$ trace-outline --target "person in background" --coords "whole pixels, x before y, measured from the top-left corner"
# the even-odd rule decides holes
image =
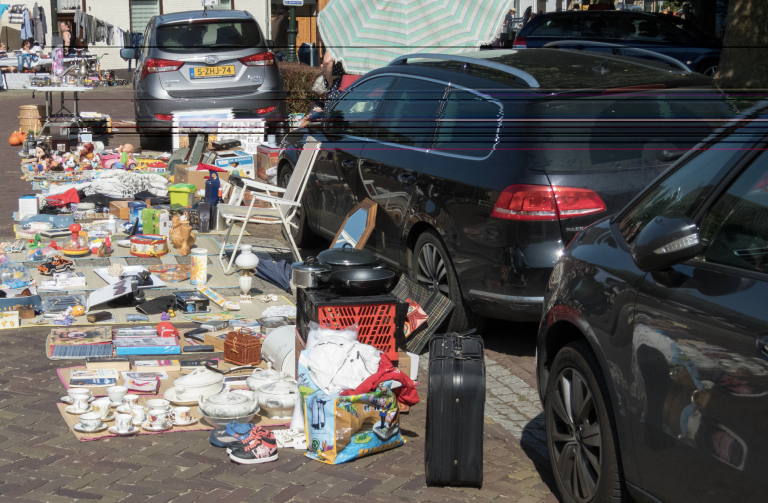
[[[59,28],[60,34],[63,39],[64,56],[69,55],[73,48],[72,43],[72,36],[70,27],[68,21],[61,21],[59,24]]]
[[[503,28],[503,33],[510,33],[515,31],[515,26],[516,10],[513,6],[508,12],[505,17]]]
[[[276,7],[277,14],[271,22],[271,30],[275,46],[274,51],[276,61],[284,61],[287,57],[288,44],[289,12],[288,8],[282,5]]]
[[[600,2],[599,3],[590,5],[589,8],[590,11],[595,10],[611,10],[610,4],[609,0],[600,0]]]
[[[342,62],[340,61],[335,61],[329,50],[325,52],[322,64],[323,74],[325,78],[325,83],[328,90],[324,99],[333,101],[337,100],[342,94],[340,90],[341,82],[341,77],[345,74]]]
[[[26,39],[22,41],[21,53],[23,53],[17,57],[18,64],[17,68],[19,72],[22,72],[25,66],[30,70],[32,69],[32,64],[36,58],[35,54],[31,52],[31,43],[32,39]]]
[[[694,24],[698,24],[697,19],[692,10],[691,3],[687,1],[683,3],[682,10],[681,18]]]

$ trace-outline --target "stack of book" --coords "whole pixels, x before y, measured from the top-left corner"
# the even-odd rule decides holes
[[[49,358],[54,359],[84,359],[88,357],[105,356],[112,356],[113,348],[111,327],[70,327],[53,329],[49,338],[50,342],[50,351]]]
[[[150,326],[146,327],[140,327],[122,328],[115,331],[113,335],[113,342],[116,351],[116,355],[143,355],[166,354],[180,354],[181,352],[178,337],[157,337],[157,328]]]
[[[72,370],[70,376],[69,387],[101,387],[116,386],[118,374],[116,370],[112,369],[96,369],[92,370]]]

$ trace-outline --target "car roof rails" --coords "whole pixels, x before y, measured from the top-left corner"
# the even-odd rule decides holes
[[[405,64],[411,59],[427,59],[451,61],[461,62],[473,65],[481,66],[494,69],[517,77],[524,82],[531,88],[539,88],[540,85],[536,79],[528,73],[513,67],[479,58],[448,54],[417,53],[400,56],[391,61],[387,66]]]
[[[672,64],[678,67],[686,73],[693,73],[691,69],[686,65],[678,60],[666,55],[653,51],[609,43],[593,41],[571,40],[561,40],[548,43],[543,46],[545,48],[556,48],[562,45],[567,45],[589,47],[605,47],[614,48],[637,52],[653,56]]]

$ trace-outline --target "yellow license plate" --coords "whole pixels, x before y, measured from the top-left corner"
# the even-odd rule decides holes
[[[201,67],[190,68],[191,78],[205,78],[220,77],[235,76],[235,65],[227,65],[225,66]]]

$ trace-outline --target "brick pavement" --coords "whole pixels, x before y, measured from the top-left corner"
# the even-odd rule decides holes
[[[482,489],[428,488],[424,485],[423,454],[425,407],[421,404],[402,417],[402,428],[408,443],[400,448],[340,466],[329,466],[310,460],[297,450],[281,450],[279,461],[251,468],[230,463],[224,452],[209,445],[205,432],[152,435],[79,443],[63,422],[54,404],[64,391],[54,369],[79,363],[47,360],[44,355],[44,341],[49,329],[0,330],[0,417],[6,426],[0,430],[0,499],[19,501],[190,501],[362,501],[478,501],[502,499],[527,503],[556,500],[543,441],[541,407],[535,392],[534,357],[535,325],[492,322],[484,334],[487,348],[488,388],[485,428],[485,482]],[[2,173],[11,197],[0,198],[0,214],[7,216],[17,209],[16,196],[30,192],[28,182],[19,181],[16,148],[0,142]],[[133,118],[129,89],[97,89],[80,109],[109,112],[114,118]],[[41,93],[33,100],[29,91],[0,92],[0,104],[10,119],[21,104],[43,103]],[[118,132],[104,139],[108,144],[139,143],[133,132]],[[247,242],[276,238],[274,228],[256,228]],[[0,137],[7,137],[18,124],[15,120],[0,121]],[[0,235],[7,236],[11,229],[10,217],[0,219]],[[254,285],[265,292],[276,291],[270,284]],[[424,400],[426,391],[423,383],[418,389]]]

